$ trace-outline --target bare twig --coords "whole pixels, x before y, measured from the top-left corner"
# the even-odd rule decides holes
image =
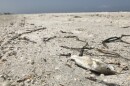
[[[93,77],[85,77],[85,78],[90,80],[96,82],[103,84],[107,86],[120,86],[120,85],[113,83],[109,83],[102,80],[97,79]]]
[[[79,56],[83,56],[84,50],[86,47],[87,45],[88,47],[88,43],[86,43],[81,49]]]
[[[19,38],[19,40],[25,40],[33,43],[36,44],[37,42],[31,40],[25,37],[23,38]]]
[[[75,50],[79,51],[81,48],[74,48],[66,46],[59,46],[66,49]]]
[[[108,55],[119,57],[123,57],[117,53],[104,50],[100,49],[97,48],[96,50],[101,53],[105,53],[103,54]]]
[[[42,30],[43,30],[47,29],[45,27],[41,28],[32,30],[26,30],[28,31],[21,34],[21,35],[30,33]]]
[[[97,51],[101,53],[104,53],[104,55],[97,55],[99,56],[103,56],[112,57],[121,58],[127,61],[130,61],[130,59],[125,58],[120,55],[120,54],[110,51],[100,49],[96,48]]]
[[[109,47],[105,44],[107,43],[116,42],[122,42],[128,44],[130,44],[130,43],[127,42],[122,40],[123,37],[130,36],[130,35],[122,35],[119,37],[111,37],[103,41],[102,42],[103,46],[107,48]]]
[[[23,35],[31,33],[42,30],[45,30],[47,28],[38,28],[40,29],[30,30],[29,30],[25,32],[18,34],[14,36],[10,39],[8,40],[3,44],[1,45],[4,45],[10,43],[11,41],[16,39]]]
[[[19,80],[16,81],[19,83],[23,82],[29,79],[31,79],[35,76],[31,74],[31,75],[26,76],[23,78]]]
[[[81,53],[79,53],[79,56],[83,56],[84,50],[87,50],[85,49],[90,50],[95,49],[91,47],[85,47],[89,44],[87,43],[81,48],[76,48],[65,46],[59,46],[66,49],[75,50]],[[91,53],[87,54],[92,56],[94,54]]]
[[[87,50],[85,49],[90,50],[94,50],[104,54],[105,55],[97,55],[90,53],[86,54],[92,56],[101,56],[114,57],[125,59],[125,60],[129,61],[130,59],[124,58],[119,54],[114,52],[100,49],[99,48],[87,47],[87,42],[86,45],[81,48],[76,48],[65,46],[59,46],[66,49],[75,50],[80,52],[79,56],[83,56],[84,50]]]
[[[47,42],[57,37],[55,36],[47,38],[43,38],[43,42]]]
[[[102,42],[103,46],[107,48],[109,47],[105,44],[108,43],[118,41],[122,41],[120,39],[122,38],[119,37],[111,37],[107,39]]]
[[[125,27],[120,27],[123,28],[129,28],[130,26],[123,26]]]
[[[60,30],[61,33],[63,33],[74,34],[72,32],[68,32]]]
[[[71,53],[66,53],[68,54],[61,54],[58,56],[71,56]]]
[[[60,46],[60,47],[67,49],[80,51],[82,48],[76,48],[65,46]],[[84,47],[84,49],[87,49],[90,50],[95,48],[89,47]]]
[[[76,36],[65,36],[62,38],[74,38],[78,41],[85,42],[86,44],[86,41],[82,40],[81,40]]]
[[[31,33],[42,30],[47,29],[45,28],[38,28],[40,29],[28,30],[27,31],[17,35],[11,38],[10,40],[13,40],[20,37],[20,36]]]

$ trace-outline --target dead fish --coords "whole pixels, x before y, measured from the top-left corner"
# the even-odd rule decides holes
[[[76,64],[86,69],[88,69],[94,72],[107,75],[112,75],[116,73],[113,66],[111,65],[109,65],[105,63],[100,60],[92,58],[88,56],[84,56],[72,55],[70,58],[70,59],[75,61]]]

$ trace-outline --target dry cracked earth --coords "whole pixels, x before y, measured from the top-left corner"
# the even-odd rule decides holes
[[[121,13],[123,12],[111,13],[107,12],[105,13],[81,13],[47,14],[22,14],[14,15],[16,14],[8,15],[0,15],[0,86],[130,86],[130,27],[130,13]],[[114,65],[115,70],[119,73],[112,75],[97,74],[87,69],[84,69],[76,65],[74,61],[68,60],[70,57],[70,55],[79,55],[82,48],[86,43],[88,44],[84,51],[84,55],[90,56],[91,58],[95,58],[99,59],[108,64]]]

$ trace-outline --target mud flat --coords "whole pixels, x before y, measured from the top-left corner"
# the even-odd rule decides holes
[[[16,14],[8,15],[0,15],[0,84],[4,86],[20,86],[130,86],[130,35],[130,12],[117,12],[113,13],[105,12],[100,13],[63,13],[55,14],[57,13],[47,14],[24,14],[14,15]],[[112,75],[108,75],[98,74],[91,71],[83,68],[76,65],[74,61],[68,60],[70,57],[70,55],[79,55],[81,48],[87,43],[86,49],[85,49],[83,54],[92,58],[99,59],[107,64],[111,64],[115,69],[119,73]]]

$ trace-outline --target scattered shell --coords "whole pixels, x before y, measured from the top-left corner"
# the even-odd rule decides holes
[[[111,75],[116,73],[113,66],[111,65],[109,65],[97,59],[94,59],[90,57],[86,56],[80,56],[74,55],[69,58],[73,60],[77,63],[76,64],[82,67],[90,70],[98,73],[107,75]]]

